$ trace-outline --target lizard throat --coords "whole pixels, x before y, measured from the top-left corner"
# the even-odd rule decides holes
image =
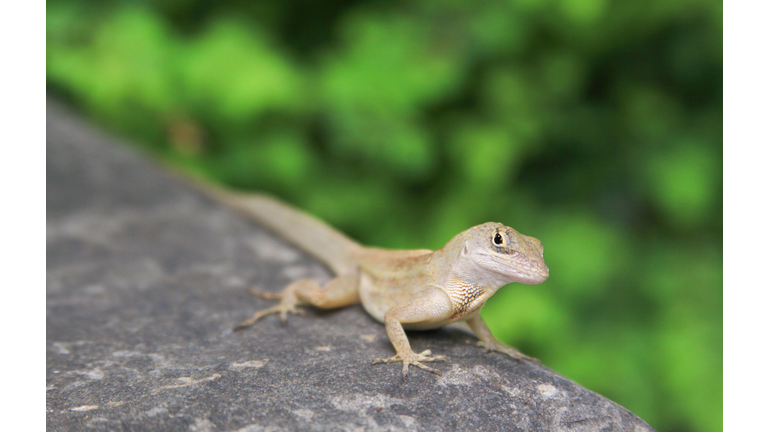
[[[489,292],[482,287],[470,285],[460,282],[447,285],[447,292],[453,304],[453,313],[451,317],[452,321],[463,317],[475,311],[484,304],[485,299],[487,299]]]

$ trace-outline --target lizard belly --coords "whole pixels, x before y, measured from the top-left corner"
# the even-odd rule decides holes
[[[385,323],[385,315],[391,308],[409,304],[420,295],[425,286],[424,278],[420,276],[409,275],[390,278],[376,278],[362,271],[359,289],[360,299],[363,306],[370,315],[381,323]],[[422,323],[402,323],[407,328],[419,328],[426,329],[437,328],[445,324],[441,322],[433,322],[428,319]]]
[[[448,318],[443,320],[431,322],[402,323],[403,328],[407,330],[430,330],[440,328],[449,324],[460,321],[464,321],[477,315],[482,308],[482,303],[470,310],[466,310],[460,314],[455,314]]]
[[[386,313],[392,306],[386,294],[380,289],[375,289],[373,280],[371,276],[364,272],[362,272],[359,290],[361,301],[364,308],[373,318],[382,323],[385,323],[384,316]]]

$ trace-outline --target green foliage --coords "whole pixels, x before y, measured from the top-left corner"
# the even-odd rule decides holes
[[[437,248],[466,227],[491,220],[503,222],[543,241],[552,276],[544,285],[505,287],[488,302],[483,314],[494,333],[561,373],[629,408],[662,431],[720,431],[722,420],[722,3],[711,0],[521,0],[310,3],[300,1],[216,2],[201,0],[142,2],[50,1],[47,5],[47,69],[49,89],[72,100],[101,123],[142,143],[144,149],[182,168],[216,178],[235,187],[269,191],[328,221],[365,243],[392,248]]]

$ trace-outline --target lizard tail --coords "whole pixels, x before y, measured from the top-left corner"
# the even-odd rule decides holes
[[[200,189],[213,199],[226,205],[261,223],[297,246],[323,262],[337,274],[344,274],[354,271],[356,267],[355,254],[363,247],[358,244],[322,221],[300,211],[276,199],[266,195],[251,193],[241,193],[227,190],[208,184],[196,182]]]

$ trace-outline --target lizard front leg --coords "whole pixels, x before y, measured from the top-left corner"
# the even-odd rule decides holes
[[[280,303],[272,307],[259,311],[250,318],[237,325],[233,330],[240,330],[253,324],[268,314],[279,313],[282,322],[286,321],[288,313],[297,314],[304,312],[296,306],[307,304],[324,309],[333,309],[360,303],[359,290],[359,275],[355,273],[334,278],[322,287],[313,279],[300,279],[290,284],[281,293],[274,293],[251,290],[250,292],[263,298],[272,299],[279,299]]]
[[[419,293],[416,298],[397,305],[387,311],[384,318],[387,334],[397,353],[394,357],[386,358],[377,358],[373,360],[373,364],[382,363],[403,362],[402,375],[404,380],[409,371],[409,364],[438,375],[442,375],[439,370],[426,366],[422,362],[444,361],[446,357],[439,355],[432,356],[431,351],[427,350],[417,354],[412,349],[403,328],[403,324],[411,324],[415,327],[429,328],[431,323],[438,323],[450,318],[452,307],[450,300],[444,292],[438,289],[430,287]]]
[[[525,360],[533,362],[537,364],[541,364],[541,360],[524,355],[519,351],[500,342],[494,338],[486,324],[478,314],[466,321],[470,328],[480,340],[477,345],[486,348],[487,352],[495,351],[500,352],[518,360]]]

